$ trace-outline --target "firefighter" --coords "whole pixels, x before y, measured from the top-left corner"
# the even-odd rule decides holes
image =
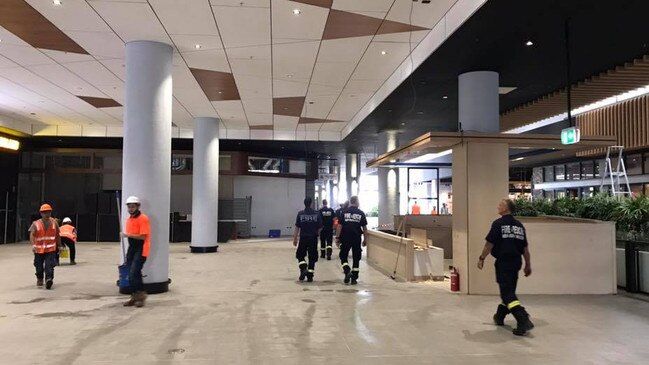
[[[70,251],[70,255],[69,257],[70,261],[70,265],[76,265],[75,259],[76,255],[76,249],[77,235],[76,228],[72,224],[72,220],[67,217],[62,220],[63,225],[60,228],[60,232],[61,240],[62,244],[68,247]]]
[[[321,250],[321,258],[325,258],[326,255],[327,260],[331,260],[332,253],[333,249],[333,238],[334,220],[335,212],[332,208],[328,207],[328,203],[326,199],[322,200],[323,207],[319,211],[322,220],[323,226],[322,230],[320,234]]]
[[[30,235],[30,240],[34,254],[34,265],[36,269],[37,286],[42,287],[45,279],[45,288],[49,290],[53,287],[54,269],[57,263],[58,248],[61,243],[60,232],[59,226],[52,217],[52,207],[48,204],[43,204],[40,208],[41,219],[34,221],[29,229]]]
[[[367,221],[365,213],[359,209],[359,201],[357,195],[350,198],[348,209],[344,210],[337,228],[336,240],[337,246],[341,248],[340,254],[340,258],[344,276],[344,283],[349,284],[356,285],[359,275],[359,265],[362,253],[361,241],[363,248],[366,244]],[[349,267],[348,258],[351,249],[353,257],[353,263],[351,268]]]
[[[308,197],[304,199],[305,209],[298,213],[296,219],[293,240],[293,245],[297,247],[296,256],[300,271],[299,281],[304,281],[305,277],[308,282],[313,282],[315,268],[315,264],[318,260],[317,241],[323,225],[320,213],[312,208],[313,202],[312,198]]]
[[[497,311],[493,318],[496,325],[502,326],[507,315],[511,313],[517,321],[517,326],[513,331],[513,335],[522,336],[535,327],[529,319],[529,315],[516,296],[516,289],[519,272],[522,266],[521,256],[525,259],[524,274],[528,278],[532,273],[526,231],[522,224],[512,216],[516,208],[514,202],[508,198],[498,204],[498,213],[501,217],[493,222],[491,229],[486,238],[486,242],[477,265],[481,271],[486,257],[490,252],[495,259],[496,280],[499,286],[502,303],[498,306]]]
[[[129,306],[144,307],[147,296],[142,279],[142,269],[146,261],[150,251],[151,233],[149,217],[140,211],[141,203],[140,199],[134,196],[129,196],[126,201],[129,215],[126,224],[126,231],[122,232],[122,236],[128,239],[128,250],[126,256],[124,265],[129,266],[129,280],[131,295],[130,299],[122,305]]]

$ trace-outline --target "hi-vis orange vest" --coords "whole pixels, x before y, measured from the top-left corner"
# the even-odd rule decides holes
[[[35,253],[42,254],[51,252],[55,252],[57,248],[56,233],[56,223],[54,219],[50,218],[50,222],[47,230],[45,230],[44,225],[42,220],[38,220],[34,222],[36,229],[34,233],[34,242],[33,246]]]
[[[77,239],[76,231],[73,225],[65,224],[59,228],[60,230],[60,235],[62,238],[64,237],[69,239],[76,243]]]

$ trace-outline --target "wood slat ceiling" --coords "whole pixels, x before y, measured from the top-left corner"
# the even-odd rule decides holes
[[[649,54],[641,58],[617,67],[613,70],[606,71],[573,85],[572,92],[572,108],[578,108],[620,94],[649,85]],[[566,112],[567,100],[567,89],[562,89],[520,106],[501,114],[501,130],[505,131],[523,126]]]

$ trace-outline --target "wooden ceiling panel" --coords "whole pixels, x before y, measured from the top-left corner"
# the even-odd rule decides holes
[[[116,101],[110,98],[89,97],[87,96],[76,96],[80,99],[97,108],[121,107],[122,105]]]
[[[300,117],[304,106],[305,97],[286,97],[282,98],[273,98],[273,113],[277,115]]]
[[[233,75],[229,73],[208,70],[191,68],[190,70],[199,84],[209,101],[239,100],[240,96]]]

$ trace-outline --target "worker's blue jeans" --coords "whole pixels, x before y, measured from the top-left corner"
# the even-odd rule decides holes
[[[142,255],[144,242],[140,240],[129,239],[129,247],[127,253],[125,265],[129,268],[129,282],[132,294],[133,293],[144,291],[142,269],[147,258]]]
[[[41,254],[37,253],[34,253],[34,265],[36,269],[36,277],[39,279],[54,280],[54,268],[56,265],[56,260],[58,256],[57,252],[50,252]]]

